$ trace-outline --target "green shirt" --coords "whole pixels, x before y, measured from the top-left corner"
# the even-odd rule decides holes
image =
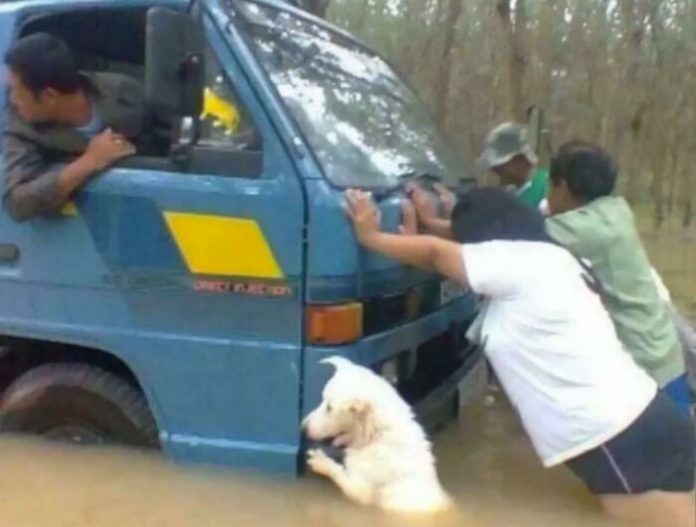
[[[549,173],[547,169],[538,167],[534,170],[530,179],[527,183],[517,190],[518,197],[524,202],[535,209],[539,209],[543,201],[546,199],[549,188]]]
[[[661,300],[651,272],[651,266],[638,234],[630,207],[622,197],[602,197],[581,208],[551,217],[546,224],[550,235],[577,256],[588,260],[604,290],[602,300],[615,325],[618,337],[626,349],[643,368],[663,387],[685,371],[683,357],[675,328],[667,308]]]

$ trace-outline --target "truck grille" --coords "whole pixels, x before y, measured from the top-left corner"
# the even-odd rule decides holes
[[[475,346],[467,345],[464,334],[466,325],[457,325],[452,327],[446,332],[420,345],[415,352],[415,364],[411,362],[411,371],[400,377],[397,388],[400,393],[409,404],[414,405],[427,395],[436,386],[440,385],[444,381],[466,361],[470,354],[475,352]]]
[[[418,285],[399,293],[373,299],[366,300],[363,305],[364,314],[363,323],[364,335],[368,336],[388,330],[396,326],[426,315],[435,311],[440,308],[440,282],[434,281]]]
[[[428,395],[434,388],[438,386],[474,356],[480,354],[479,348],[466,340],[465,332],[469,322],[454,324],[445,332],[423,343],[413,350],[406,350],[394,357],[390,357],[389,362],[395,362],[396,378],[394,385],[404,399],[411,405],[415,405]],[[384,363],[373,367],[378,374]]]

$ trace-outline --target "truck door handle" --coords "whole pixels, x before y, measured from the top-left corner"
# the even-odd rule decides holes
[[[20,250],[18,246],[14,244],[0,243],[0,264],[12,264],[18,262],[20,259]]]

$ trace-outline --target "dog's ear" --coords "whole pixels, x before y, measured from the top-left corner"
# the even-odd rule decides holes
[[[366,400],[354,399],[348,403],[348,410],[354,415],[357,422],[360,423],[361,432],[366,441],[371,441],[376,433],[376,426],[372,403]]]
[[[333,366],[337,370],[338,370],[344,367],[353,365],[353,363],[347,359],[339,356],[332,356],[321,361],[321,364],[328,364]]]
[[[351,413],[357,417],[363,418],[370,414],[372,410],[372,406],[370,402],[365,400],[355,399],[348,402],[348,409]]]

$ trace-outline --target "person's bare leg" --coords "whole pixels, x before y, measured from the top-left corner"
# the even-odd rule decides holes
[[[599,495],[600,500],[605,511],[610,518],[627,527],[694,527],[696,523],[696,495],[692,493],[649,492],[644,494],[627,496],[621,495]]]

